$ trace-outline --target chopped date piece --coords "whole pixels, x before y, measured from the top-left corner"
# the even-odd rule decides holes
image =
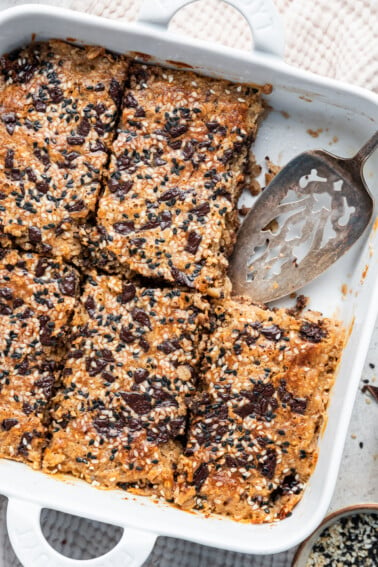
[[[125,304],[129,302],[135,297],[136,293],[136,289],[134,285],[132,284],[124,284],[122,289],[121,298],[121,304]]]
[[[277,455],[275,450],[269,448],[266,452],[265,456],[261,459],[258,466],[261,474],[269,479],[273,479],[277,463]]]
[[[135,230],[134,223],[133,221],[124,221],[122,222],[118,222],[113,225],[115,231],[120,234],[125,235],[126,235]]]
[[[191,253],[194,254],[196,253],[198,249],[202,239],[202,236],[197,233],[194,231],[190,231],[187,238],[187,243],[185,249],[186,251]]]
[[[148,370],[142,368],[138,368],[140,369],[135,370],[133,374],[134,381],[138,384],[143,382],[148,378],[149,374]]]
[[[317,343],[321,342],[323,338],[327,337],[327,332],[318,325],[307,321],[305,321],[302,325],[300,329],[300,334],[302,338],[313,343]]]
[[[132,93],[129,92],[125,94],[123,101],[124,106],[127,107],[132,108],[136,108],[138,107],[138,103]]]
[[[85,140],[85,137],[83,136],[68,136],[67,139],[67,143],[70,145],[80,145],[84,144]]]
[[[127,404],[133,411],[139,415],[144,415],[150,412],[152,408],[151,402],[145,395],[129,392],[120,392],[120,394]]]
[[[42,241],[42,237],[41,230],[38,228],[34,226],[30,226],[28,230],[29,241],[34,244],[37,244],[41,242]]]
[[[191,279],[184,273],[177,269],[177,268],[174,267],[171,269],[171,273],[173,277],[174,281],[175,281],[180,285],[186,286],[189,287],[193,287],[193,283]]]
[[[94,299],[92,296],[88,296],[88,297],[85,302],[84,305],[87,311],[92,318],[95,317],[96,313],[96,304]]]
[[[278,341],[282,338],[283,334],[281,329],[276,325],[270,325],[268,326],[263,326],[259,327],[259,329],[260,333],[264,335],[267,339],[274,341]]]
[[[205,202],[191,209],[191,213],[192,213],[200,217],[206,216],[210,211],[210,207],[208,203],[206,202]]]
[[[59,284],[59,287],[61,291],[64,295],[67,295],[73,297],[75,296],[78,283],[75,275],[74,272],[69,273],[69,274],[62,278]]]
[[[136,336],[129,330],[124,327],[122,327],[119,335],[121,340],[122,341],[128,344],[129,344],[133,343],[136,339]]]
[[[175,339],[171,339],[173,340],[167,340],[160,344],[157,348],[162,351],[166,354],[169,354],[175,351],[180,348],[181,348],[180,342]]]
[[[1,425],[3,430],[8,431],[10,430],[18,424],[20,422],[16,419],[9,418],[7,419],[2,420]]]
[[[151,323],[150,318],[146,312],[143,309],[135,308],[132,311],[132,318],[136,321],[143,326],[145,326],[151,329]]]
[[[196,488],[197,491],[200,491],[202,486],[205,482],[208,477],[209,473],[208,465],[206,463],[202,463],[197,469],[194,473],[193,478],[193,483]]]

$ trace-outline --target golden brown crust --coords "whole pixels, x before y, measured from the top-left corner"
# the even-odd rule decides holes
[[[186,421],[186,401],[193,393],[202,332],[207,320],[208,305],[199,295],[177,290],[139,287],[116,276],[99,276],[94,274],[88,278],[79,308],[72,322],[72,344],[65,363],[63,375],[63,388],[54,399],[52,440],[44,456],[44,469],[50,472],[67,472],[106,487],[125,486],[129,484],[156,485],[155,492],[171,498],[174,468],[182,449],[176,438],[184,434]]]
[[[219,298],[229,296],[230,284],[225,275],[238,224],[237,201],[245,177],[248,145],[256,134],[258,118],[262,115],[261,89],[153,66],[132,63],[125,93],[122,88],[129,61],[97,47],[78,48],[57,40],[35,44],[0,59],[0,201],[1,245],[9,250],[0,249],[0,456],[24,461],[39,469],[43,455],[43,470],[52,473],[70,473],[102,487],[118,487],[165,497],[185,509],[221,513],[241,521],[264,522],[285,518],[300,498],[317,459],[317,443],[345,336],[339,324],[310,311],[300,319],[295,311],[262,309],[244,298],[214,302],[211,307],[200,293]],[[79,274],[61,261],[11,249],[14,245],[77,262],[86,281],[81,298],[77,301]],[[123,110],[109,165],[107,151],[112,143],[117,111]],[[97,267],[119,275],[101,275],[91,270],[94,259]],[[190,429],[185,451],[183,446],[188,418]],[[181,289],[155,287],[165,281]],[[196,375],[201,357],[201,380],[198,385]],[[143,284],[143,276],[156,279],[153,284]],[[107,184],[100,198],[103,175]],[[201,293],[182,290],[191,286]]]
[[[9,245],[9,238],[21,247],[70,259],[81,252],[76,228],[94,212],[100,188],[102,170],[107,160],[107,148],[113,137],[114,123],[128,63],[124,57],[110,54],[100,47],[79,48],[57,40],[29,45],[0,59],[0,134],[2,141],[0,152],[0,222],[2,226],[4,245]]]
[[[230,515],[235,519],[259,523],[276,520],[287,516],[299,499],[317,460],[317,443],[344,340],[343,330],[338,323],[310,311],[302,318],[290,317],[285,310],[272,311],[255,306],[247,298],[219,303],[215,310],[214,330],[205,349],[201,375],[202,393],[192,405],[191,427],[185,456],[181,459],[179,469],[181,474],[176,491],[176,502],[183,507]]]
[[[111,263],[115,260],[139,274],[188,286],[214,296],[221,296],[227,264],[227,256],[233,247],[237,226],[236,204],[244,177],[243,169],[247,158],[248,146],[256,134],[258,119],[263,109],[259,89],[243,85],[238,85],[185,72],[137,64],[133,64],[130,69],[128,84],[123,99],[123,109],[117,137],[113,144],[108,183],[100,202],[97,218],[102,233],[93,236],[92,254],[102,255],[102,267],[106,266],[105,254],[110,254]]]
[[[72,314],[78,289],[79,278],[75,270],[63,265],[60,261],[42,258],[30,253],[19,253],[13,250],[2,251],[0,263],[0,313],[1,317],[0,352],[0,456],[30,463],[36,468],[40,467],[41,454],[47,430],[45,426],[46,406],[54,391],[59,375],[60,353],[67,336],[69,319]]]

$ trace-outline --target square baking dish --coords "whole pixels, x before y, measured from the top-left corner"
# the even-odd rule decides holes
[[[301,500],[290,517],[274,524],[254,525],[235,522],[225,518],[207,517],[178,510],[170,505],[118,491],[102,491],[76,479],[63,480],[32,470],[22,463],[0,460],[0,492],[8,496],[8,531],[17,555],[26,567],[112,566],[137,567],[146,559],[159,535],[171,536],[245,553],[270,554],[285,550],[305,539],[323,518],[329,505],[336,481],[345,439],[361,372],[378,310],[378,262],[377,209],[375,205],[372,224],[356,245],[321,277],[300,291],[311,298],[310,307],[341,319],[350,333],[332,395],[328,413],[328,422],[321,440],[318,463]],[[168,32],[168,24],[174,13],[188,0],[151,0],[144,3],[137,24],[128,24],[55,8],[27,5],[0,12],[0,54],[33,40],[59,38],[86,44],[97,44],[121,53],[146,54],[151,61],[166,64],[183,63],[204,74],[243,82],[272,83],[274,92],[266,99],[272,108],[262,125],[254,149],[258,163],[262,163],[266,155],[276,164],[284,165],[290,158],[306,149],[324,148],[340,156],[351,157],[378,128],[378,97],[370,92],[290,67],[281,58],[283,43],[280,23],[271,0],[230,0],[231,4],[242,12],[252,27],[255,49],[250,53],[180,37]],[[55,552],[44,539],[38,520],[43,507],[51,508],[124,527],[124,534],[116,547],[101,558],[85,561],[68,559]],[[372,195],[378,194],[378,152],[365,163],[364,174]],[[309,134],[309,130],[318,134],[316,139]],[[244,204],[252,197],[242,196]]]

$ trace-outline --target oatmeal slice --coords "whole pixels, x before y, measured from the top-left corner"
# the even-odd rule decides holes
[[[258,119],[264,111],[259,88],[200,76],[192,73],[136,64],[131,65],[122,105],[122,114],[117,136],[113,144],[109,175],[105,192],[100,199],[97,220],[99,231],[87,243],[93,256],[101,257],[102,264],[106,266],[106,253],[111,269],[117,261],[120,268],[126,267],[141,275],[184,285],[214,296],[221,296],[224,287],[227,258],[233,247],[238,222],[236,204],[242,186],[249,145],[256,135]]]
[[[230,515],[235,519],[258,523],[272,521],[286,517],[301,497],[306,483],[314,468],[317,458],[317,440],[323,426],[330,390],[333,384],[344,341],[344,333],[339,323],[309,311],[301,318],[290,317],[285,310],[261,309],[245,299],[227,301],[216,307],[216,318],[213,331],[206,346],[200,375],[202,391],[191,405],[190,430],[185,455],[180,460],[179,468],[180,474],[175,497],[179,506]]]
[[[70,473],[100,486],[126,488],[130,485],[150,489],[171,498],[174,471],[182,446],[176,439],[185,433],[187,402],[195,389],[196,369],[200,353],[201,331],[207,321],[207,304],[200,295],[178,290],[139,287],[117,276],[91,275],[88,280],[72,325],[72,340],[63,371],[63,389],[59,391],[53,403],[52,440],[45,453],[44,466],[46,471]]]
[[[0,456],[30,463],[35,469],[40,466],[41,452],[46,440],[46,408],[59,378],[60,360],[67,334],[67,326],[73,313],[79,281],[77,272],[60,261],[46,258],[30,253],[20,253],[14,250],[1,250],[0,271],[0,433]]]
[[[61,41],[54,40],[30,45],[0,58],[0,134],[3,142],[0,151],[0,220],[3,246],[14,242],[23,248],[71,259],[79,254],[78,227],[94,213],[104,167],[108,158],[107,152],[113,138],[115,120],[129,60],[98,47],[77,47]]]

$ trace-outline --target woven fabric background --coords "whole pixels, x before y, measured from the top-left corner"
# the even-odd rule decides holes
[[[378,0],[275,0],[283,20],[286,38],[285,59],[293,65],[368,88],[378,92]],[[176,32],[242,49],[252,49],[252,39],[250,30],[246,22],[237,10],[219,0],[200,0],[189,5],[176,14],[171,23],[171,28]],[[255,557],[210,548],[171,538],[160,538],[144,567],[289,567],[294,551],[267,557]],[[42,517],[42,527],[47,538],[56,549],[73,558],[84,559],[97,556],[112,548],[122,534],[120,529],[50,511],[44,511]],[[34,3],[49,4],[112,18],[131,20],[136,19],[140,2],[136,0],[45,0],[38,2]],[[6,499],[0,496],[0,567],[21,567],[11,548],[5,526]],[[0,0],[0,9],[25,3],[19,0]]]

